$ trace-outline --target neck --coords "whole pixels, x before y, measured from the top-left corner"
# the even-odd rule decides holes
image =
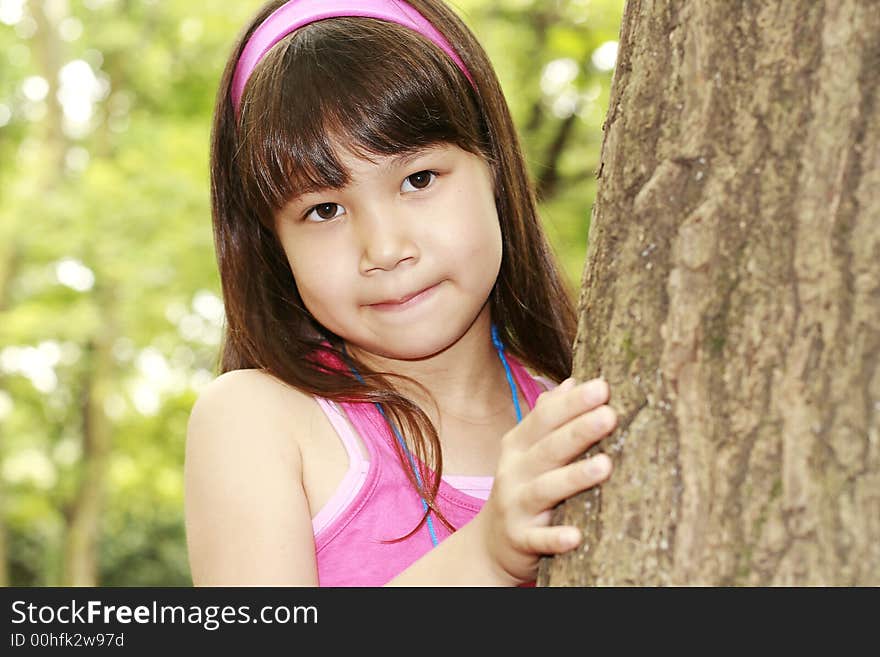
[[[373,370],[408,376],[424,386],[436,402],[441,416],[472,424],[484,424],[504,413],[513,414],[512,395],[503,365],[491,338],[491,323],[489,313],[483,312],[460,339],[442,351],[425,358],[416,360],[397,360],[375,355],[347,343],[345,348]],[[423,390],[406,381],[395,378],[391,381],[402,393],[420,406],[435,423],[438,418],[433,404]]]

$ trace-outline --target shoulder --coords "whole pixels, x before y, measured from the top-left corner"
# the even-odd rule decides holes
[[[286,440],[296,437],[290,430],[297,424],[291,424],[291,420],[302,420],[303,416],[313,412],[316,404],[311,396],[283,382],[262,370],[252,369],[228,371],[209,383],[200,391],[191,411],[188,427],[188,434],[200,434],[200,429],[214,429],[233,428],[250,434],[259,429],[266,430],[275,429],[270,434]]]
[[[193,407],[193,416],[203,419],[217,413],[222,415],[262,413],[269,412],[273,414],[291,410],[291,405],[297,410],[307,407],[309,395],[281,381],[263,370],[253,369],[241,369],[227,372],[219,376],[208,384],[201,390]]]
[[[194,584],[310,583],[314,578],[313,561],[308,556],[313,548],[309,510],[302,488],[302,462],[296,434],[302,427],[301,420],[314,404],[309,396],[258,370],[240,370],[222,374],[202,389],[192,409],[187,427],[184,473],[187,539]],[[291,551],[300,556],[292,566],[290,561]]]
[[[238,465],[244,459],[258,463],[265,459],[280,459],[294,468],[296,474],[301,474],[301,468],[297,434],[305,419],[312,413],[315,405],[310,396],[292,387],[260,369],[233,370],[218,376],[201,390],[192,408],[187,425],[186,442],[186,460],[189,467],[203,460],[213,463],[215,467],[224,459]]]

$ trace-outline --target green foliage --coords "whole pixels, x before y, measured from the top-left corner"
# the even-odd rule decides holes
[[[71,513],[89,465],[86,431],[104,430],[109,440],[96,541],[100,585],[190,586],[183,520],[183,454],[187,418],[199,387],[214,376],[222,315],[209,209],[208,143],[211,114],[224,61],[243,24],[260,3],[107,0],[84,3],[25,3],[23,16],[0,23],[0,255],[0,478],[7,579],[13,585],[58,585],[64,581],[64,553]],[[616,40],[623,0],[458,0],[453,4],[484,44],[500,75],[535,180],[549,179],[541,206],[545,225],[575,295],[579,285],[611,73],[596,67],[591,57],[602,44]],[[76,59],[87,63],[97,78],[88,123],[66,128],[56,98],[60,69]],[[557,155],[552,147],[572,110],[577,114]],[[90,83],[82,78],[74,84],[81,96]],[[54,7],[64,15],[37,16]]]

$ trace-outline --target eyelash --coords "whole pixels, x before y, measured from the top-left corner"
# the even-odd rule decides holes
[[[341,209],[341,204],[330,202],[325,203],[321,203],[312,206],[307,210],[303,216],[303,220],[312,223],[323,223],[334,219],[341,214],[336,214],[332,217],[326,218],[319,221],[312,221],[308,219],[316,209],[323,206],[336,206]],[[440,174],[434,170],[421,170],[407,176],[404,180],[404,182],[415,176],[423,174],[429,174],[433,176],[428,184],[422,188],[416,188],[412,191],[422,191],[431,187]],[[410,190],[406,193],[412,193]]]

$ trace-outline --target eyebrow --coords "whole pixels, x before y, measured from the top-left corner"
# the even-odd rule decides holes
[[[421,147],[411,151],[407,151],[392,157],[390,161],[390,166],[399,167],[408,164],[431,151],[440,149],[440,146],[435,144],[430,146]]]
[[[430,145],[418,147],[412,150],[405,151],[390,157],[385,168],[399,168],[409,164],[423,156],[435,151],[441,150],[444,146],[441,144],[430,144]]]
[[[407,165],[424,155],[443,148],[442,144],[432,144],[407,151],[406,151],[391,157],[387,166],[389,168],[399,168]],[[310,185],[306,185],[294,196],[289,199],[288,203],[297,203],[301,201],[302,197],[312,194],[319,194],[323,192],[339,190],[345,187],[345,185],[330,185],[326,186]]]

